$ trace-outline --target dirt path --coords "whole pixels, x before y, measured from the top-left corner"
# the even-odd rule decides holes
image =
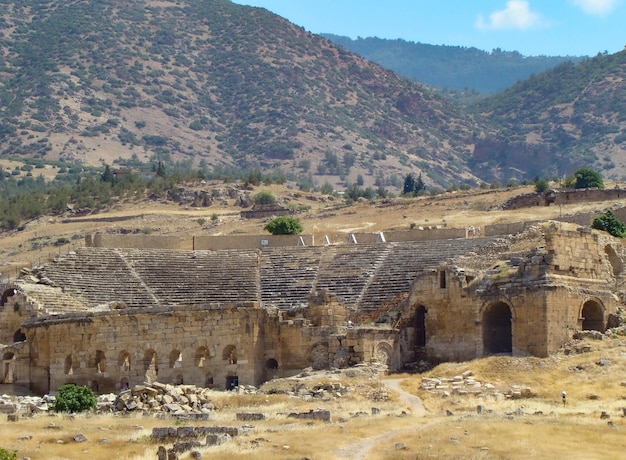
[[[431,423],[425,423],[420,427],[414,427],[390,430],[373,437],[362,439],[355,441],[336,451],[336,457],[342,459],[364,460],[372,449],[379,443],[395,436],[403,432],[413,432],[417,429],[422,428]],[[420,398],[403,390],[400,384],[403,379],[389,379],[380,381],[391,390],[399,394],[399,398],[402,404],[406,406],[406,411],[412,415],[418,417],[422,417],[426,415],[426,410]]]

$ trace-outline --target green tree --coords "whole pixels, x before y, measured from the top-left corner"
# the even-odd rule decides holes
[[[421,173],[417,178],[410,172],[405,178],[403,189],[403,195],[410,195],[417,196],[426,188],[424,182],[423,182]]]
[[[87,411],[95,408],[97,403],[97,398],[93,391],[86,387],[71,384],[67,384],[60,387],[58,396],[56,398],[54,405],[54,410],[57,412],[69,412],[74,413]]]
[[[253,200],[255,204],[264,205],[268,205],[275,204],[277,201],[276,197],[270,192],[268,191],[261,191],[253,196],[252,199]]]
[[[549,182],[544,178],[537,178],[535,182],[535,191],[538,193],[543,193],[547,191],[549,187]]]
[[[615,216],[610,210],[605,213],[595,218],[592,223],[592,228],[608,232],[610,234],[615,237],[622,238],[626,237],[626,225]]]
[[[409,172],[405,178],[403,186],[403,190],[402,194],[405,195],[413,194],[415,187],[415,178],[413,174]]]
[[[269,222],[264,226],[264,230],[268,231],[274,235],[295,235],[300,233],[303,231],[303,227],[298,219],[290,217],[279,217],[274,219]]]
[[[115,177],[109,165],[106,165],[103,173],[101,177],[101,181],[109,183],[114,185]]]
[[[574,173],[575,183],[575,189],[588,188],[595,188],[604,189],[603,179],[600,173],[589,168],[580,168]]]

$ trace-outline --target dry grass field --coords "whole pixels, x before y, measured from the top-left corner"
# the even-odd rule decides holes
[[[155,459],[158,446],[150,437],[152,427],[194,425],[231,426],[253,425],[249,432],[219,446],[200,448],[203,458],[256,459],[526,459],[530,458],[623,459],[626,446],[626,337],[616,336],[600,341],[586,341],[588,353],[560,353],[545,359],[496,356],[470,362],[442,364],[422,375],[354,376],[349,373],[324,372],[308,376],[307,383],[338,382],[352,389],[342,396],[330,394],[322,398],[303,398],[281,394],[242,395],[215,391],[212,396],[216,409],[211,420],[203,422],[180,422],[175,419],[116,414],[76,415],[43,414],[13,422],[0,415],[0,448],[18,451],[18,458],[43,459]],[[409,229],[411,225],[474,226],[523,220],[548,219],[563,215],[604,209],[621,203],[602,202],[571,206],[536,208],[504,212],[496,207],[512,196],[531,191],[530,187],[489,191],[472,191],[410,200],[396,199],[384,204],[360,203],[347,207],[339,203],[274,185],[270,190],[280,198],[312,207],[299,215],[306,232],[321,238],[325,233]],[[239,209],[231,207],[189,208],[172,203],[142,201],[121,203],[93,217],[124,217],[129,219],[115,223],[63,217],[48,217],[29,223],[23,231],[0,234],[3,280],[11,279],[22,266],[43,262],[50,256],[80,246],[86,233],[116,228],[154,229],[155,234],[182,235],[260,233],[266,221],[240,219]],[[512,400],[501,395],[435,394],[419,388],[423,377],[453,377],[470,370],[477,381],[504,388],[516,385],[531,388],[531,396]],[[331,422],[289,418],[287,414],[318,409],[331,410]],[[263,412],[267,419],[248,423],[236,421],[237,412]],[[209,220],[213,213],[221,219],[217,225],[202,226],[197,219]],[[63,236],[71,243],[56,247],[52,243]],[[561,391],[568,391],[567,405],[562,404]],[[79,443],[74,438],[81,432],[87,440]],[[189,452],[180,455],[181,459],[193,458]],[[389,394],[389,399],[381,400],[380,395]]]

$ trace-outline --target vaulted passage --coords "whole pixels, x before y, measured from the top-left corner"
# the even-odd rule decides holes
[[[509,306],[503,302],[499,302],[492,305],[485,310],[483,317],[483,334],[484,354],[512,353],[512,333],[511,320],[512,316]]]
[[[604,316],[603,307],[598,302],[591,300],[584,303],[582,310],[582,330],[593,330],[603,332],[605,331]]]

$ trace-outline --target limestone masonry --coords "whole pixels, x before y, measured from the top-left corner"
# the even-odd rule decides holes
[[[147,381],[228,389],[240,385],[258,385],[273,378],[293,375],[308,367],[320,369],[377,361],[396,371],[417,360],[467,360],[492,354],[547,356],[569,340],[577,330],[603,331],[616,321],[624,277],[625,254],[621,241],[586,227],[559,222],[539,223],[511,236],[387,242],[381,237],[369,244],[340,244],[223,250],[142,249],[87,246],[44,265],[27,270],[12,284],[4,287],[0,301],[0,348],[3,360],[0,382],[27,385],[38,394],[53,392],[66,382],[89,386],[99,392],[115,392]]]

